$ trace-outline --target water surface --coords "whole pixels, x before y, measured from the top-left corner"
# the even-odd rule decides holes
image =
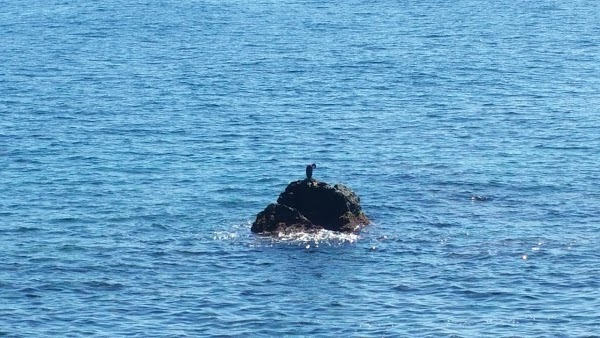
[[[104,1],[100,2],[5,0],[0,18],[0,336],[124,335],[155,336],[587,336],[600,331],[600,192],[600,160],[600,5],[594,1],[347,1],[339,4],[320,1]],[[274,200],[290,181],[302,178],[306,164],[317,162],[316,179],[348,185],[357,193],[374,224],[358,235],[325,234],[272,239],[250,234],[250,225],[257,213]]]

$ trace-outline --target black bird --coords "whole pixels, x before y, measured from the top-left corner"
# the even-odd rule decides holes
[[[306,169],[306,175],[308,180],[312,179],[313,168],[314,169],[316,168],[316,164],[313,163],[313,164],[307,166]]]

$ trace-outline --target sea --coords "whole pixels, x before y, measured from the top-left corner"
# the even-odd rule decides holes
[[[600,337],[600,3],[596,0],[251,0],[1,0],[0,23],[0,337]],[[361,199],[362,208],[373,222],[357,234],[328,233],[261,236],[249,231],[254,218],[293,181],[303,179],[306,164],[315,163],[314,179],[350,187]]]

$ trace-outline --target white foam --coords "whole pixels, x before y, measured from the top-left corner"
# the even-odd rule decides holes
[[[272,236],[257,236],[250,234],[249,230],[251,223],[234,225],[228,230],[215,231],[212,235],[213,240],[228,242],[244,242],[248,240],[250,245],[254,246],[256,245],[261,246],[266,244],[269,246],[279,243],[283,243],[305,247],[306,249],[315,248],[321,246],[336,246],[346,244],[356,243],[361,236],[353,233],[344,233],[326,230],[322,230],[314,232],[279,233]]]
[[[359,235],[351,233],[343,233],[326,230],[319,230],[321,231],[307,233],[305,232],[300,232],[287,234],[281,233],[274,237],[273,240],[283,242],[294,243],[305,246],[307,249],[311,247],[311,243],[315,247],[319,247],[319,245],[339,245],[347,243],[354,243],[358,241]]]
[[[237,239],[239,236],[240,235],[236,232],[232,232],[218,231],[213,234],[213,239],[216,240],[221,240],[221,241]]]

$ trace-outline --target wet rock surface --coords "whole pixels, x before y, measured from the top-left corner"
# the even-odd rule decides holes
[[[366,215],[361,211],[360,199],[352,190],[341,184],[332,185],[312,179],[291,182],[280,195],[276,203],[271,204],[258,214],[252,226],[251,231],[257,233],[285,233],[302,231],[309,232],[323,229],[344,232],[355,232],[370,222]]]

